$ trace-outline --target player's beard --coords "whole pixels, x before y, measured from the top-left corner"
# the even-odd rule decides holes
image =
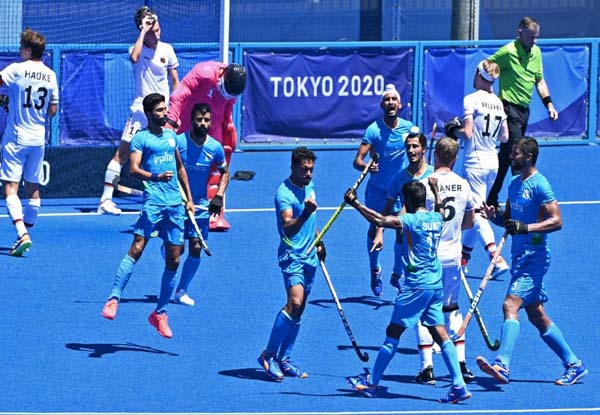
[[[208,135],[208,128],[204,126],[196,127],[195,125],[193,128],[194,133],[197,137],[204,138]]]

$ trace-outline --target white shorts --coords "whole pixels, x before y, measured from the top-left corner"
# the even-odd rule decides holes
[[[134,135],[139,131],[147,126],[147,118],[142,109],[133,109],[128,119],[122,134],[121,139],[123,141],[130,143]]]
[[[39,184],[43,178],[42,165],[44,158],[44,146],[27,146],[18,144],[13,142],[8,142],[2,148],[2,160],[0,172],[0,180],[10,182],[19,183],[23,178],[26,182]]]
[[[480,206],[483,202],[487,200],[488,193],[493,185],[497,175],[497,169],[464,168],[463,175],[464,179],[469,183],[471,189],[472,197],[476,206]]]
[[[458,304],[458,300],[461,287],[461,269],[459,264],[455,265],[445,266],[442,267],[443,293],[443,306],[447,307],[452,304]]]

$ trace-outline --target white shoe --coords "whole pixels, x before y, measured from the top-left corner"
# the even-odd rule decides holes
[[[183,290],[180,290],[175,293],[175,302],[189,306],[194,306],[195,302],[187,293],[187,292]]]
[[[120,215],[122,211],[116,205],[112,200],[108,199],[107,199],[103,201],[102,200],[97,210],[97,213],[102,214],[116,215]]]
[[[491,279],[495,279],[507,272],[509,270],[509,266],[502,256],[498,256],[494,265],[493,270],[491,275]]]

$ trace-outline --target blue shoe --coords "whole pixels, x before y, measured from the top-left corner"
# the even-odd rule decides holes
[[[283,381],[284,375],[280,369],[277,361],[276,360],[274,355],[267,354],[267,352],[263,351],[257,360],[259,365],[263,368],[269,377],[277,381]]]
[[[383,290],[383,286],[381,278],[381,269],[379,268],[377,269],[371,270],[371,288],[374,295],[378,297],[382,296]]]
[[[446,396],[437,400],[441,403],[450,403],[455,404],[462,401],[469,399],[472,395],[465,386],[458,387],[452,386],[449,390]]]
[[[377,396],[378,385],[374,385],[369,382],[369,375],[367,371],[366,373],[355,376],[346,377],[347,383],[356,391],[367,397],[372,398]]]
[[[400,276],[395,273],[392,273],[390,279],[389,283],[398,290],[401,290],[400,281]]]
[[[563,386],[569,386],[574,384],[583,377],[588,374],[588,371],[583,364],[581,360],[580,360],[575,363],[571,364],[566,364],[564,374],[560,378],[555,381],[555,384]]]
[[[300,369],[294,364],[292,363],[291,359],[287,359],[280,362],[279,367],[284,375],[285,376],[299,378],[308,378],[308,374]]]
[[[476,359],[477,364],[482,371],[496,379],[499,383],[504,384],[509,384],[509,369],[501,360],[497,358],[491,364],[484,358],[479,355]]]

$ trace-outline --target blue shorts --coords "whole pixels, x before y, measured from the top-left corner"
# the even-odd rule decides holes
[[[523,300],[522,307],[537,303],[544,303],[548,301],[548,297],[544,287],[543,279],[550,265],[550,256],[548,251],[544,250],[527,250],[512,259],[511,272],[512,277],[508,288],[507,295],[517,296]]]
[[[140,214],[134,228],[134,234],[142,236],[146,239],[150,239],[152,234],[157,231],[160,237],[167,243],[173,245],[182,245],[184,237],[184,224],[185,210],[183,205],[167,206],[162,206],[150,204],[143,204]]]
[[[419,319],[424,326],[442,326],[445,324],[443,312],[443,289],[404,289],[398,293],[395,301],[393,315],[392,313],[391,323],[407,328],[411,328],[417,326]]]
[[[202,234],[202,238],[206,241],[208,239],[209,231],[209,224],[210,220],[208,215],[204,215],[200,216],[195,216],[196,221],[200,230]],[[185,223],[185,238],[188,239],[198,238],[199,236],[196,231],[190,219],[186,216]]]
[[[309,257],[300,258],[292,253],[290,253],[283,258],[279,263],[283,276],[286,291],[296,285],[303,285],[305,292],[305,297],[311,292],[316,272],[316,265],[314,260]]]

